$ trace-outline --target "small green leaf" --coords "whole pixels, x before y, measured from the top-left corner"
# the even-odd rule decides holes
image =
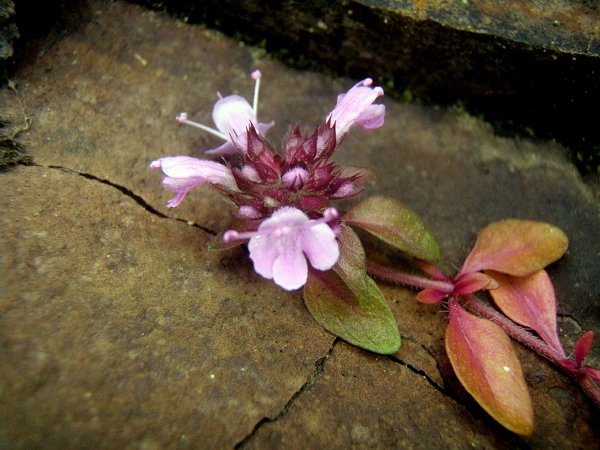
[[[428,261],[434,261],[440,259],[440,250],[435,238],[429,233],[420,217],[414,212],[395,200],[390,198],[376,196],[366,199],[355,206],[344,216],[343,221],[351,225],[355,225],[364,229],[385,242],[403,251],[416,258]]]
[[[361,241],[354,231],[348,226],[341,224],[338,239],[340,247],[340,257],[333,269],[342,279],[348,286],[351,291],[359,292],[367,288],[366,256]]]
[[[235,240],[229,243],[225,243],[223,240],[224,233],[219,233],[218,235],[214,236],[209,240],[208,245],[208,250],[212,252],[218,252],[231,249],[239,246],[244,244],[246,242],[243,240]]]
[[[366,282],[364,289],[353,292],[334,270],[324,272],[311,270],[304,288],[304,298],[307,308],[315,320],[328,331],[354,345],[376,353],[385,354],[392,354],[399,350],[401,343],[401,339],[395,319],[384,296],[372,279],[365,274]]]
[[[476,244],[464,263],[461,273],[465,273],[486,270],[493,270],[503,273],[516,276],[525,276],[540,270],[564,255],[568,245],[568,238],[561,229],[547,223],[526,220],[506,219],[489,225],[480,231]]]
[[[509,430],[522,435],[531,435],[534,428],[534,422],[532,402],[525,382],[520,364],[509,338],[501,328],[488,320],[477,317],[464,310],[455,299],[449,302],[450,319],[445,338],[445,346],[452,366],[458,378],[465,388],[486,411],[497,421]]]

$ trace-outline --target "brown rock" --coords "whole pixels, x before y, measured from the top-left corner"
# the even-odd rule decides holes
[[[37,164],[1,173],[0,294],[0,448],[199,448],[328,446],[333,448],[462,447],[585,447],[598,440],[598,413],[576,386],[527,350],[520,351],[536,410],[537,432],[525,442],[496,425],[455,383],[442,350],[445,314],[441,308],[416,304],[411,291],[383,284],[406,344],[393,358],[372,355],[335,340],[312,321],[297,292],[288,294],[255,274],[243,248],[218,254],[207,251],[209,239],[232,224],[228,209],[216,193],[200,187],[174,211],[164,208],[170,194],[160,187],[160,175],[147,170],[149,161],[167,155],[194,154],[219,143],[193,129],[177,127],[173,118],[182,110],[208,125],[215,91],[251,96],[250,71],[259,65],[264,72],[260,118],[278,120],[269,138],[278,144],[288,125],[298,122],[314,127],[352,82],[286,69],[256,49],[245,47],[214,33],[120,2],[93,1],[80,27],[43,49],[34,64],[24,65],[14,77],[33,127],[18,138]],[[386,127],[371,134],[351,133],[338,156],[347,164],[369,167],[379,174],[367,191],[395,197],[419,212],[439,239],[449,272],[465,257],[478,229],[495,219],[518,217],[548,221],[563,227],[572,240],[568,256],[549,269],[556,283],[567,341],[584,329],[600,330],[598,245],[594,237],[600,226],[600,214],[591,189],[564,158],[560,145],[496,137],[487,125],[464,114],[387,102]],[[14,124],[22,114],[12,92],[3,89],[0,98]],[[402,263],[400,256],[386,249],[378,257],[390,264]]]

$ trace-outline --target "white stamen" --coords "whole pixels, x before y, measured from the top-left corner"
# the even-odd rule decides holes
[[[219,132],[219,131],[205,125],[189,120],[186,113],[182,112],[176,117],[176,121],[181,124],[189,125],[200,129],[204,131],[214,135],[226,141],[229,141],[229,137],[223,133]]]
[[[252,72],[251,76],[255,81],[255,87],[253,101],[253,110],[256,118],[257,116],[258,118],[258,108],[259,92],[260,86],[261,72],[258,70],[254,70],[256,71]]]

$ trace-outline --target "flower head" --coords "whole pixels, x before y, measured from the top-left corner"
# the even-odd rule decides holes
[[[223,239],[228,242],[238,239],[250,239],[248,246],[255,271],[267,279],[273,279],[275,283],[287,290],[297,289],[306,283],[308,274],[307,258],[313,268],[320,270],[329,270],[334,266],[340,255],[339,247],[335,234],[332,229],[326,222],[336,219],[339,213],[333,208],[326,209],[321,219],[311,220],[301,210],[291,207],[283,207],[274,212],[272,216],[262,222],[256,232],[240,233],[232,229],[225,234]]]
[[[328,115],[327,119],[330,123],[335,124],[336,137],[340,141],[354,124],[360,125],[364,129],[374,129],[383,125],[385,113],[385,106],[380,104],[372,104],[379,96],[383,95],[383,89],[379,86],[372,88],[373,79],[367,78],[353,86],[347,93],[338,95],[337,103],[333,111]]]
[[[167,203],[169,207],[177,206],[191,189],[202,184],[212,184],[237,207],[236,216],[243,232],[231,230],[224,234],[223,239],[226,244],[246,240],[256,272],[288,290],[297,289],[306,283],[309,263],[315,270],[329,270],[337,263],[340,253],[336,232],[338,213],[331,205],[332,201],[348,198],[360,193],[371,175],[365,170],[339,167],[331,158],[351,126],[357,124],[366,129],[380,127],[384,121],[385,106],[371,103],[384,92],[380,87],[371,88],[372,80],[365,79],[340,96],[334,109],[312,134],[304,134],[298,126],[292,127],[284,139],[282,154],[278,153],[263,136],[273,124],[257,123],[257,112],[260,72],[256,70],[252,75],[256,82],[253,106],[241,96],[235,95],[220,98],[213,107],[213,117],[217,130],[189,120],[184,112],[176,118],[179,123],[192,125],[219,137],[225,141],[224,145],[206,152],[221,155],[231,154],[235,157],[215,162],[184,156],[158,159],[150,164],[151,169],[161,168],[165,175],[163,186],[178,195]]]

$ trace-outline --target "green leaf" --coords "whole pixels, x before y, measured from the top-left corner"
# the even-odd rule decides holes
[[[307,282],[304,288],[304,298],[307,308],[315,320],[328,331],[354,345],[376,353],[385,354],[392,354],[399,350],[401,343],[401,339],[395,319],[384,296],[372,279],[365,274],[366,283],[363,289],[356,291],[351,290],[338,274],[332,270],[324,272],[314,270],[310,270]]]
[[[449,302],[450,320],[445,339],[446,350],[453,368],[458,378],[465,388],[486,411],[497,421],[509,430],[522,435],[529,435],[533,433],[534,423],[532,402],[525,382],[520,364],[509,338],[501,328],[488,320],[477,317],[464,310],[455,299]]]
[[[343,221],[348,224],[360,227],[387,243],[403,251],[416,258],[428,261],[434,261],[440,259],[440,250],[435,238],[429,233],[420,217],[414,212],[392,198],[380,197],[371,197],[361,202],[355,206],[344,216]]]
[[[344,281],[348,286],[351,291],[359,292],[367,288],[366,258],[364,249],[359,238],[351,228],[341,223],[338,238],[340,249],[340,257],[333,269]]]
[[[506,219],[489,225],[480,231],[476,244],[466,260],[460,273],[465,273],[486,270],[491,270],[515,276],[525,276],[538,271],[563,256],[568,246],[568,238],[561,229],[547,223],[526,220]]]
[[[214,236],[209,240],[208,245],[208,250],[212,252],[218,252],[231,249],[237,247],[246,243],[246,241],[242,240],[235,240],[229,243],[225,243],[223,240],[224,233],[219,233],[218,235]]]

